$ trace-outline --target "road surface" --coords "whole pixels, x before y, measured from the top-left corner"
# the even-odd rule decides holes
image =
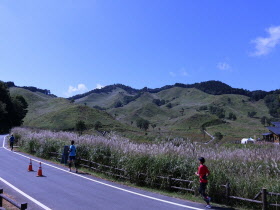
[[[0,135],[0,187],[14,199],[19,203],[28,203],[28,209],[44,209],[85,210],[89,209],[100,210],[152,210],[156,209],[165,210],[178,210],[182,209],[199,210],[204,209],[205,205],[169,197],[146,191],[118,184],[108,181],[96,178],[89,175],[85,175],[68,172],[67,168],[52,163],[42,159],[32,157],[23,153],[10,151],[5,144],[4,135]],[[36,177],[39,166],[39,162],[42,162],[42,170],[44,177]],[[33,161],[33,168],[34,172],[28,172],[29,161],[31,157]]]

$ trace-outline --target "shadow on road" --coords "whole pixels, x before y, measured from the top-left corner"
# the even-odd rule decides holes
[[[212,205],[212,208],[210,209],[223,210],[237,210],[234,208],[229,208],[221,207],[217,207]]]

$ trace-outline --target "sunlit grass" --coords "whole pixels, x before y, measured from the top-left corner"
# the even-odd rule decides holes
[[[196,190],[198,186],[198,181],[194,173],[197,169],[198,163],[197,158],[201,156],[205,157],[207,165],[211,171],[211,175],[209,179],[209,194],[215,198],[215,201],[223,201],[225,190],[221,185],[231,182],[232,194],[238,196],[252,199],[263,187],[272,192],[280,192],[280,184],[279,180],[280,176],[280,163],[279,146],[277,145],[231,146],[207,146],[198,144],[180,139],[175,139],[163,142],[149,144],[147,143],[138,144],[129,140],[112,133],[105,137],[100,136],[88,135],[78,136],[77,134],[68,132],[55,132],[40,130],[34,130],[19,128],[14,128],[13,132],[19,140],[19,146],[26,151],[41,157],[47,158],[49,152],[61,152],[64,145],[69,145],[71,140],[75,141],[77,146],[78,156],[103,164],[112,166],[127,171],[127,175],[131,177],[131,181],[137,182],[137,174],[142,173],[147,174],[149,178],[145,180],[148,186],[153,186],[157,176],[168,176],[195,181],[193,187]],[[163,186],[167,183],[162,182]]]

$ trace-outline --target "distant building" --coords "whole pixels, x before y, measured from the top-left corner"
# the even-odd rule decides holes
[[[241,144],[246,144],[253,143],[251,144],[255,143],[255,139],[254,139],[250,137],[251,138],[244,138],[241,140]]]
[[[263,136],[263,140],[271,142],[278,143],[280,142],[280,122],[272,122],[270,123],[274,126],[268,127],[266,128],[270,131],[268,133],[264,133],[262,134]]]

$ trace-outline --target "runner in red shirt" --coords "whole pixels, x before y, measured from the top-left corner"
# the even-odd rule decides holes
[[[204,165],[205,159],[202,157],[201,157],[197,159],[200,161],[200,166],[199,164],[198,170],[195,174],[198,176],[199,176],[200,185],[199,192],[203,198],[204,200],[207,204],[206,208],[211,208],[210,201],[210,197],[205,193],[208,181],[207,177],[210,175],[210,171],[208,170],[207,166]]]

